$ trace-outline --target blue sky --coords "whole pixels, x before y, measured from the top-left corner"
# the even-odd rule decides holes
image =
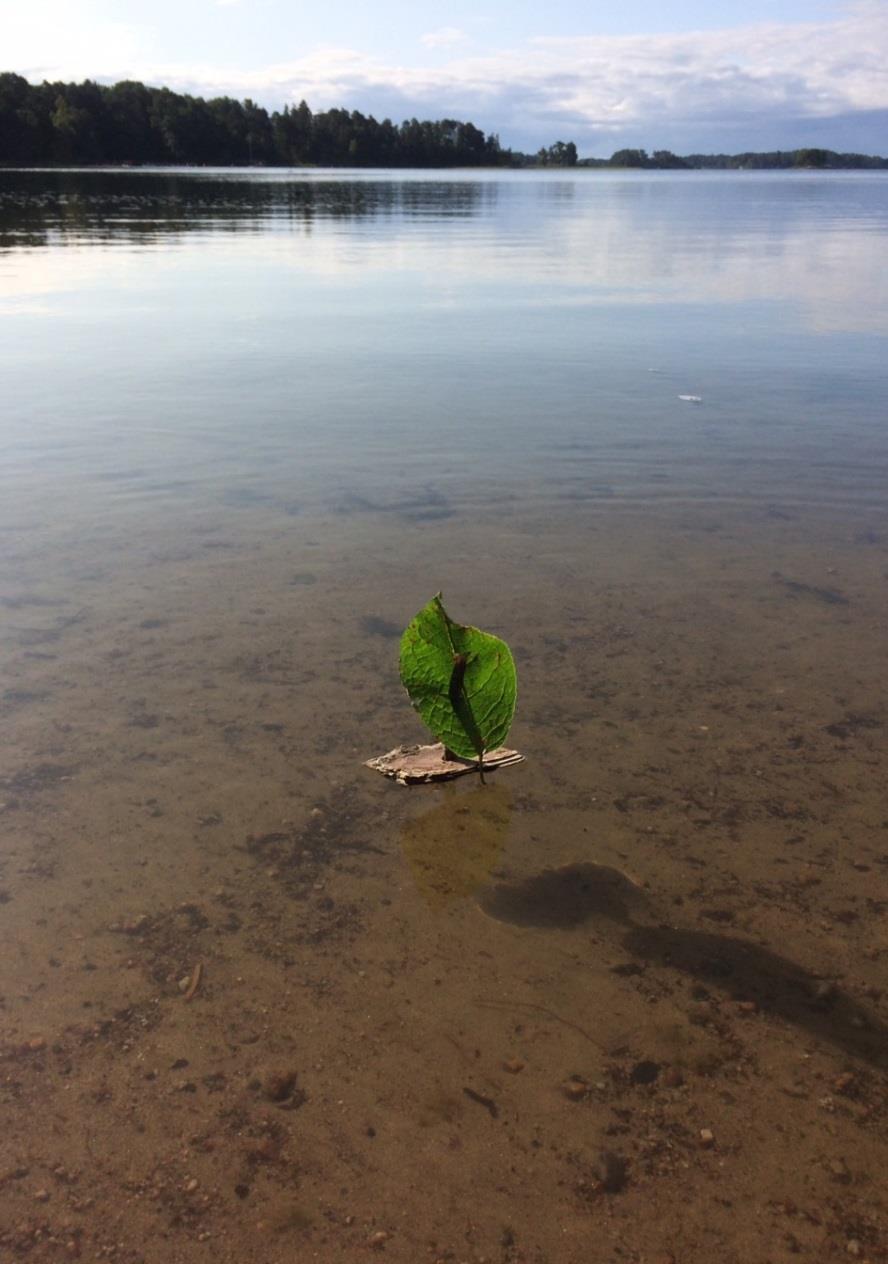
[[[451,0],[445,5],[413,0],[78,0],[0,0],[0,67],[31,78],[136,78],[202,94],[248,95],[273,109],[305,97],[316,110],[336,105],[395,118],[453,116],[471,119],[513,147],[533,148],[558,138],[575,140],[582,153],[606,155],[625,144],[688,151],[758,149],[820,143],[836,148],[885,153],[888,145],[888,0],[709,0],[585,0]]]

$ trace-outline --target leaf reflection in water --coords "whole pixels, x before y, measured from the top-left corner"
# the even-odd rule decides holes
[[[441,907],[469,896],[488,881],[503,851],[511,818],[510,789],[502,785],[487,785],[465,794],[453,789],[431,810],[405,823],[402,829],[401,844],[419,890],[430,906]]]

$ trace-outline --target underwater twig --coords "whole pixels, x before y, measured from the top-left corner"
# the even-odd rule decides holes
[[[497,1119],[499,1114],[498,1107],[493,1099],[481,1094],[469,1087],[464,1086],[462,1092],[470,1099],[487,1109],[493,1119]]]
[[[202,978],[203,970],[202,964],[198,963],[195,967],[190,983],[184,995],[184,1000],[187,1002],[191,1000],[196,993]]]
[[[507,1011],[511,1009],[523,1009],[538,1012],[574,1030],[600,1049],[604,1050],[605,1046],[582,1027],[568,1019],[564,1018],[550,1009],[537,1003],[522,1001],[501,1001],[494,999],[476,998],[475,1003],[485,1007]]]

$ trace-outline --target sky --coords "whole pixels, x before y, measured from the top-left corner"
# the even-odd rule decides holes
[[[624,146],[691,152],[732,152],[817,145],[848,151],[888,154],[888,0],[565,0],[334,0],[0,0],[0,70],[13,70],[31,80],[90,78],[109,83],[128,77],[202,95],[249,96],[272,110],[305,98],[314,110],[338,106],[398,120],[409,117],[469,119],[513,148],[532,150],[557,139],[575,141],[582,155],[606,156]]]

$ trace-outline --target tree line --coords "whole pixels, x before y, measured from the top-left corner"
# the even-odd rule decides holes
[[[888,159],[816,148],[758,153],[677,156],[669,150],[619,149],[608,159],[578,159],[576,144],[559,140],[531,155],[502,147],[496,133],[486,134],[472,123],[455,120],[422,121],[412,118],[399,124],[339,108],[314,113],[304,101],[271,113],[249,99],[202,98],[128,80],[109,86],[93,82],[32,84],[18,74],[0,72],[0,165],[183,164],[230,166],[287,166],[430,167],[485,166],[608,167],[646,169],[689,169],[888,168]]]
[[[494,166],[535,164],[568,166],[577,163],[576,145],[559,141],[532,157],[503,148],[496,134],[487,135],[472,123],[449,119],[422,122],[414,118],[398,124],[340,108],[314,113],[305,102],[271,113],[252,101],[221,97],[208,100],[128,80],[108,87],[89,80],[79,83],[44,82],[35,86],[15,73],[0,73],[0,165],[79,164],[321,165],[326,166],[413,167]]]
[[[888,169],[888,158],[852,153],[840,153],[822,148],[802,148],[788,151],[748,152],[733,155],[723,154],[693,154],[681,157],[667,150],[657,150],[649,155],[645,149],[626,149],[617,150],[609,159],[581,159],[580,165],[587,166],[658,170],[705,169],[739,170],[744,169]]]

